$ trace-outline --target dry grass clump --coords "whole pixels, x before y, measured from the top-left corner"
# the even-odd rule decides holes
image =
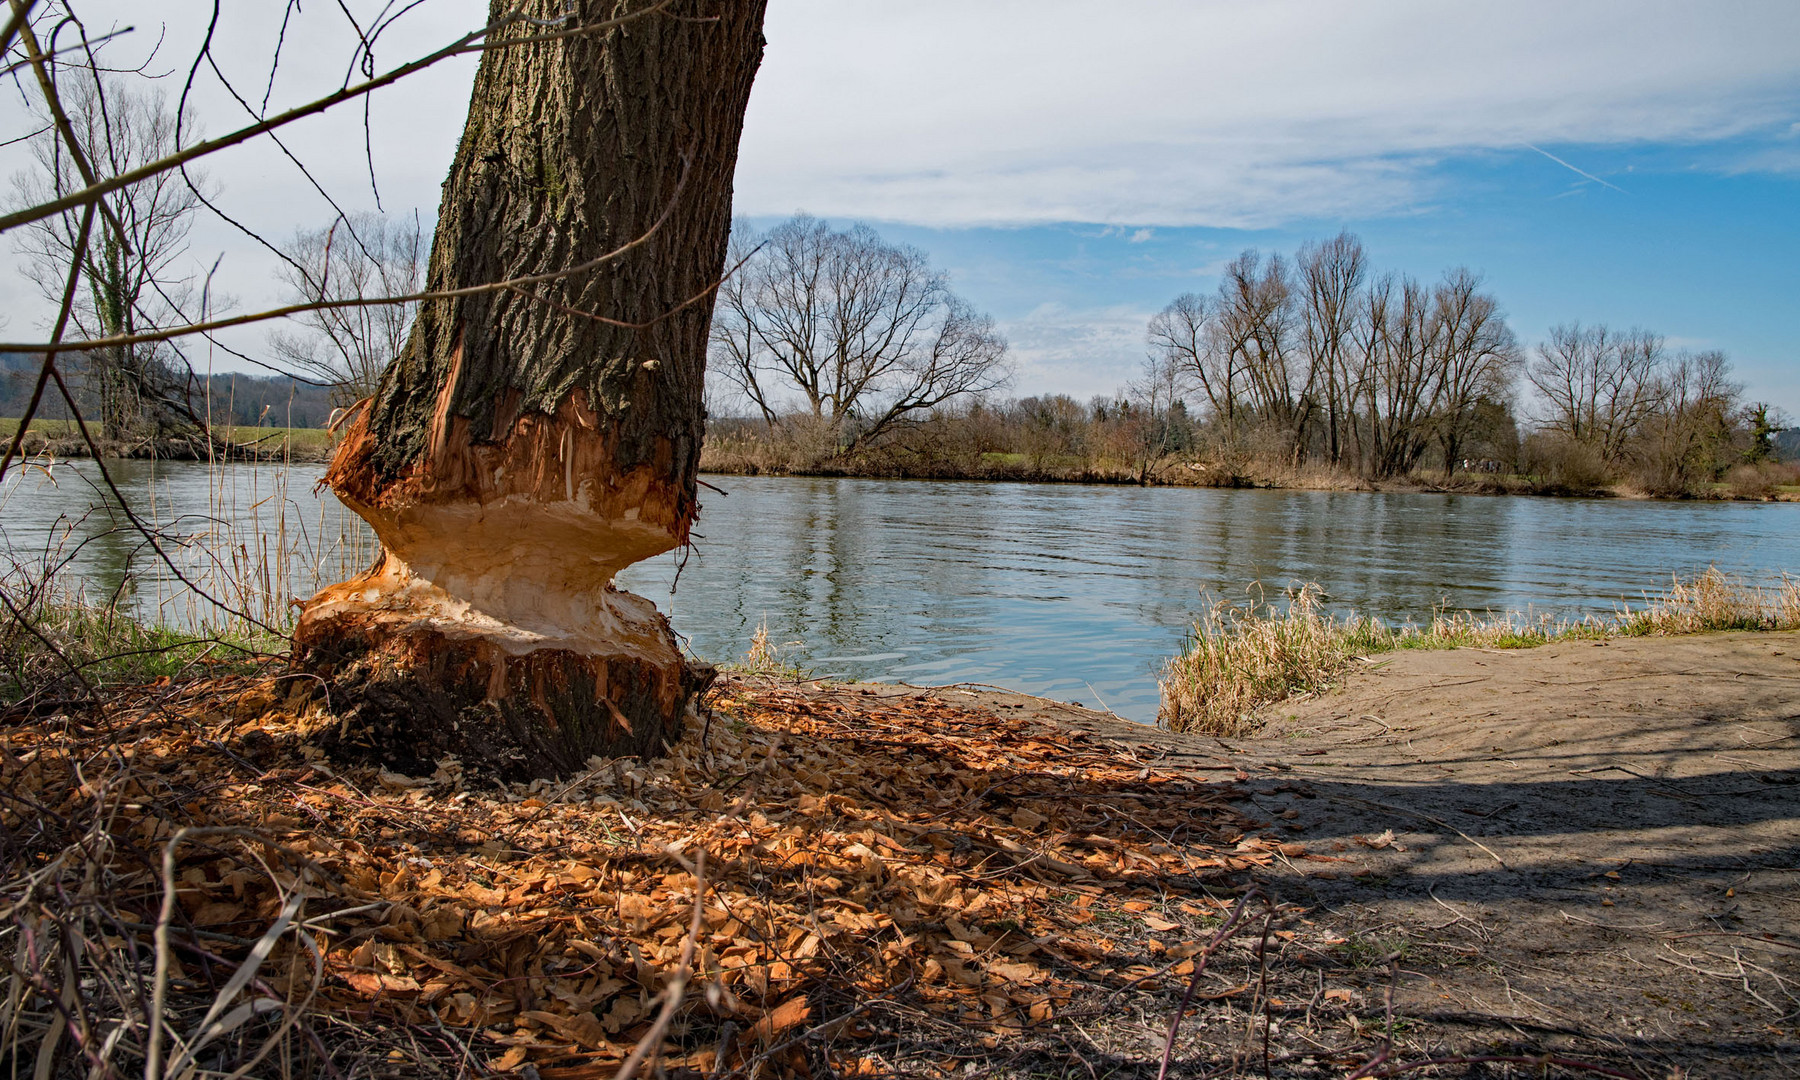
[[[1668,592],[1639,611],[1622,610],[1617,619],[1620,633],[1631,635],[1670,635],[1717,631],[1767,631],[1800,629],[1800,581],[1784,573],[1778,583],[1768,587],[1749,585],[1712,568],[1689,583],[1674,579]]]
[[[804,643],[800,641],[776,643],[771,635],[765,618],[760,622],[744,655],[739,661],[723,664],[724,670],[751,676],[761,676],[799,680],[808,677],[810,670],[792,660],[784,658],[783,654],[804,650]]]
[[[1768,587],[1748,585],[1713,568],[1691,581],[1674,580],[1668,592],[1636,610],[1624,605],[1613,615],[1570,620],[1513,613],[1501,615],[1438,611],[1427,625],[1394,625],[1363,615],[1336,616],[1322,611],[1323,590],[1311,583],[1290,594],[1280,610],[1217,604],[1197,622],[1187,651],[1164,664],[1159,722],[1173,730],[1237,736],[1256,727],[1256,710],[1290,696],[1326,689],[1354,658],[1405,649],[1528,648],[1560,640],[1697,633],[1711,631],[1800,629],[1800,581],[1784,574],[1779,584]]]
[[[1216,603],[1196,624],[1189,649],[1166,664],[1160,682],[1163,695],[1159,721],[1175,731],[1194,730],[1223,735],[1237,734],[1250,726],[1252,713],[1260,706],[1325,683],[1357,653],[1353,640],[1364,619],[1342,620],[1319,610],[1322,589],[1310,583],[1291,596],[1284,610],[1273,615]]]
[[[1740,465],[1729,470],[1724,479],[1724,491],[1732,497],[1742,499],[1772,499],[1777,497],[1783,488],[1791,488],[1800,484],[1800,466],[1793,463],[1765,463]]]

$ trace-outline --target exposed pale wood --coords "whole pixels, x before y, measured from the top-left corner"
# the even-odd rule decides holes
[[[592,260],[650,231],[650,240],[595,270],[523,289],[425,302],[404,351],[344,438],[326,480],[377,531],[385,555],[369,574],[323,591],[306,606],[296,638],[300,662],[355,687],[368,741],[396,751],[481,753],[510,773],[544,774],[576,768],[592,753],[654,752],[677,733],[688,701],[709,675],[684,665],[670,627],[649,602],[611,587],[617,570],[685,543],[697,510],[695,478],[704,420],[702,384],[711,302],[690,303],[721,275],[730,223],[730,190],[743,114],[763,45],[761,0],[687,0],[601,35],[568,37],[487,52],[477,76],[465,132],[446,186],[428,274],[431,291],[553,272]],[[583,23],[615,17],[645,4],[586,0],[573,5]],[[532,0],[530,15],[552,19],[570,8],[567,0]]]

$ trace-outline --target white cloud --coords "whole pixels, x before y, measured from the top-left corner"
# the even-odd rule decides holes
[[[1791,124],[1800,92],[1800,7],[1785,1],[1704,6],[1671,2],[1526,0],[1505,4],[1444,4],[1421,0],[1350,4],[1329,0],[1276,0],[1250,5],[1220,0],[1140,0],[1103,9],[1070,0],[913,1],[773,0],[768,54],[753,97],[738,181],[741,210],[783,214],[801,206],[817,214],[951,225],[1085,221],[1137,225],[1263,226],[1303,217],[1379,213],[1417,204],[1435,192],[1429,167],[1451,153],[1555,144],[1716,139]]]
[[[753,95],[736,187],[740,213],[785,215],[801,207],[836,220],[871,219],[944,226],[1078,222],[1120,226],[1113,234],[1133,241],[1167,225],[1269,226],[1299,219],[1423,211],[1442,195],[1439,165],[1458,154],[1538,144],[1582,166],[1568,144],[1715,139],[1767,130],[1785,139],[1800,129],[1800,7],[1788,0],[1702,5],[1664,0],[1516,0],[1512,3],[1444,4],[1431,0],[1262,0],[1126,0],[1105,6],[1056,0],[772,0],[767,56]],[[464,57],[382,92],[372,107],[375,166],[388,207],[431,216],[463,122],[474,60]],[[1146,311],[1047,307],[1010,324],[1023,387],[1053,385],[1081,394],[1108,393],[1135,375]],[[329,220],[333,210],[265,139],[210,161],[226,209],[273,240]],[[272,105],[295,104],[342,83],[355,38],[332,4],[294,18]],[[93,33],[132,22],[140,28],[118,51],[141,54],[169,22],[158,62],[176,94],[211,5],[81,0]],[[283,138],[348,209],[372,208],[358,108],[285,128]],[[221,280],[243,309],[274,301],[273,257],[223,223],[205,218],[192,239],[196,273],[224,252]],[[228,74],[257,101],[285,4],[225,4],[216,53]],[[486,19],[486,0],[430,0],[380,39],[379,69],[447,43]],[[32,285],[0,273],[0,309],[8,337],[27,337],[44,312]],[[236,128],[244,115],[202,68],[195,98],[209,134]],[[1797,172],[1792,141],[1740,146],[1728,168]],[[24,132],[25,110],[0,111],[0,140]],[[0,179],[24,164],[23,147],[0,150]],[[263,330],[236,336],[233,344],[259,353]],[[379,0],[350,0],[359,16],[379,8]],[[1588,197],[1618,196],[1585,184]]]
[[[1018,372],[1014,392],[1024,395],[1049,391],[1069,394],[1083,401],[1094,396],[1110,396],[1139,376],[1145,353],[1145,327],[1153,312],[1129,304],[1085,309],[1047,302],[1019,318],[1000,324],[1011,346],[1010,355]]]

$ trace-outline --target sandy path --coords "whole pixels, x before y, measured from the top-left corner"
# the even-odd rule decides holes
[[[1529,651],[1406,652],[1363,667],[1332,694],[1278,706],[1265,737],[1233,744],[1258,761],[1255,803],[1315,857],[1286,860],[1276,885],[1315,898],[1322,917],[1375,961],[1401,948],[1400,1011],[1429,1025],[1464,1029],[1469,1041],[1526,1034],[1547,1045],[1606,1047],[1660,1076],[1677,1064],[1696,1076],[1800,1075],[1795,1013],[1800,1009],[1800,633],[1563,643]]]

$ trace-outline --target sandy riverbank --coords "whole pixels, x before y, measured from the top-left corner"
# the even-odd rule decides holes
[[[1351,676],[1336,693],[1274,707],[1266,735],[1236,745],[1280,761],[1282,782],[1255,785],[1255,806],[1314,852],[1344,859],[1340,865],[1285,860],[1277,882],[1317,897],[1314,917],[1378,951],[1399,950],[1396,1009],[1416,1022],[1473,1042],[1534,1032],[1550,1047],[1628,1061],[1644,1075],[1792,1076],[1800,1067],[1795,1019],[1800,1003],[1800,729],[1800,632],[1569,642],[1523,651],[1464,650],[1398,654]]]

